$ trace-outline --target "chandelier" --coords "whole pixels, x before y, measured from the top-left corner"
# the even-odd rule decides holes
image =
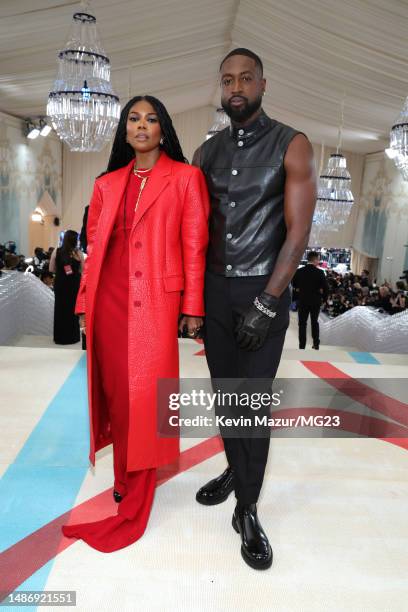
[[[344,122],[344,105],[345,97],[343,96],[341,107],[341,120],[338,133],[338,142],[337,149],[335,154],[330,155],[327,165],[319,179],[317,202],[313,222],[321,229],[326,229],[332,231],[338,231],[345,224],[349,217],[354,201],[353,195],[351,189],[351,177],[347,167],[347,162],[345,156],[340,152],[342,141],[342,133]]]
[[[230,120],[228,116],[222,107],[216,109],[215,118],[213,124],[207,133],[206,140],[210,139],[213,136],[220,131],[230,126]]]
[[[110,81],[110,60],[105,54],[98,37],[95,17],[87,12],[78,12],[73,15],[73,23],[68,41],[64,49],[58,53],[58,69],[53,89],[48,95],[47,113],[58,136],[67,143],[71,151],[80,151],[84,152],[99,151],[109,142],[118,123],[120,114],[119,98],[114,94]]]
[[[408,96],[402,110],[392,126],[390,134],[390,147],[386,151],[387,155],[393,159],[396,166],[400,171],[404,180],[408,182]]]

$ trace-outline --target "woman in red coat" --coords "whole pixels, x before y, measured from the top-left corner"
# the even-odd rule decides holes
[[[156,388],[158,378],[179,378],[179,364],[177,330],[186,325],[192,338],[201,326],[204,313],[203,292],[205,257],[208,239],[209,199],[204,177],[199,169],[186,163],[169,115],[161,102],[150,95],[131,99],[122,111],[106,173],[96,180],[90,205],[87,228],[88,252],[76,305],[76,313],[81,315],[81,326],[86,329],[90,434],[90,461],[95,465],[95,452],[112,443],[114,468],[114,498],[119,503],[117,515],[96,522],[62,527],[64,535],[82,539],[95,549],[110,552],[131,544],[143,534],[149,517],[156,481],[156,468],[175,461],[180,453],[178,437],[158,437],[156,419]]]

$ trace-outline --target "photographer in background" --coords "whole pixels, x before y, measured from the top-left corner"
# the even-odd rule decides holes
[[[38,277],[40,277],[42,272],[48,270],[49,264],[49,255],[45,252],[43,248],[37,246],[34,251],[34,255],[32,264],[34,268],[33,273]]]

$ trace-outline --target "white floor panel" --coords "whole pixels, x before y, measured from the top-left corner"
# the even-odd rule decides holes
[[[219,454],[157,488],[150,522],[143,538],[130,547],[109,555],[96,552],[80,541],[57,557],[46,588],[50,590],[68,589],[77,591],[78,610],[133,609],[181,611],[201,610],[232,611],[268,610],[287,611],[403,611],[406,594],[408,528],[404,503],[408,496],[406,451],[381,441],[365,440],[357,444],[352,440],[274,440],[258,514],[274,548],[274,561],[271,571],[257,572],[245,565],[240,556],[240,539],[230,526],[234,504],[232,496],[223,504],[213,507],[199,506],[194,499],[195,490],[204,482],[224,469],[226,460]]]
[[[259,516],[274,549],[274,561],[271,570],[258,572],[248,567],[240,557],[240,539],[231,526],[234,498],[214,507],[203,507],[194,500],[197,489],[226,468],[225,453],[220,453],[179,474],[157,488],[151,516],[144,536],[132,546],[112,554],[98,553],[80,540],[55,558],[43,590],[76,590],[78,612],[130,611],[191,612],[212,610],[216,612],[406,612],[408,597],[408,520],[408,451],[387,441],[373,439],[307,438],[273,438],[263,487],[259,503]],[[0,476],[12,462],[49,404],[83,354],[78,346],[71,350],[61,349],[31,338],[32,348],[0,347],[0,386],[2,398],[0,410],[4,434],[0,439]],[[405,378],[408,374],[405,357],[375,354],[380,364],[356,364],[347,349],[336,347],[314,351],[297,349],[296,322],[293,316],[277,376],[311,378],[316,377],[300,361],[327,361],[354,378]],[[75,501],[76,505],[111,487],[113,479],[112,448],[98,452],[95,469],[88,470]],[[180,341],[181,377],[207,377],[206,359],[196,354],[204,348],[199,342]],[[181,439],[182,451],[200,443],[201,439]]]
[[[52,350],[41,348],[28,348],[0,346],[0,392],[1,396],[0,411],[2,429],[8,436],[0,441],[0,464],[5,464],[13,462],[21,448],[45,410],[83,354],[81,351],[74,351]],[[0,465],[0,477],[2,473]]]

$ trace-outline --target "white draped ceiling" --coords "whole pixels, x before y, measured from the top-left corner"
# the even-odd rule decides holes
[[[264,105],[269,114],[306,132],[314,142],[334,146],[336,142],[341,97],[346,91],[344,149],[365,152],[378,151],[386,146],[390,125],[397,115],[408,92],[408,3],[404,0],[209,0],[122,0],[92,0],[91,8],[97,18],[98,28],[107,53],[111,57],[113,84],[122,101],[138,93],[151,93],[161,98],[173,114],[219,102],[217,75],[219,62],[227,51],[236,46],[246,46],[259,53],[264,62],[268,85]],[[78,2],[58,0],[0,0],[0,109],[22,117],[44,114],[47,95],[56,72],[56,53],[66,41],[72,15],[80,6]]]

